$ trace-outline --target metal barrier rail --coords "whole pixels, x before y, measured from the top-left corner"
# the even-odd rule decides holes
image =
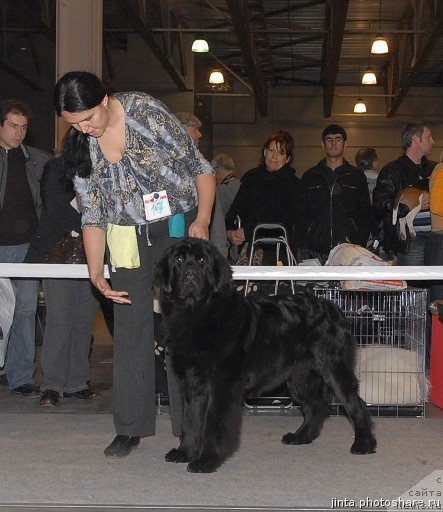
[[[320,281],[352,279],[393,280],[443,280],[443,266],[434,266],[430,267],[420,266],[301,266],[288,267],[278,266],[232,266],[234,280],[287,280],[310,281]],[[8,278],[13,277],[46,278],[70,278],[75,279],[88,278],[87,266],[74,264],[38,264],[16,263],[0,263],[0,277]],[[106,272],[106,278],[110,274]]]

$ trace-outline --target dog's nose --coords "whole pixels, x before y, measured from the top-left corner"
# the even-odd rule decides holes
[[[197,274],[196,270],[190,269],[186,269],[184,273],[185,277],[190,278],[188,279],[193,279],[195,278]]]

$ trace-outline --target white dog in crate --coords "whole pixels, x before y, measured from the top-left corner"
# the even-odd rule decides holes
[[[357,355],[356,374],[359,381],[360,396],[367,404],[382,405],[416,405],[426,399],[428,384],[422,373],[419,363],[419,355],[417,351],[394,347],[387,345],[373,345],[360,348]]]

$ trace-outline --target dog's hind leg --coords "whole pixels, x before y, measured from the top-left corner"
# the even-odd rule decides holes
[[[295,433],[288,433],[282,437],[282,443],[295,445],[302,444],[308,444],[315,440],[320,434],[326,417],[329,413],[328,390],[322,378],[315,372],[312,369],[304,373],[300,367],[294,372],[297,377],[292,377],[287,381],[287,386],[292,398],[298,402],[302,407],[304,422]]]
[[[376,449],[376,440],[372,432],[372,421],[368,410],[365,403],[358,394],[358,381],[353,371],[342,362],[337,362],[334,366],[329,368],[325,373],[324,377],[327,384],[335,394],[346,411],[353,424],[355,435],[355,439],[350,451],[354,454],[364,454],[375,453]]]

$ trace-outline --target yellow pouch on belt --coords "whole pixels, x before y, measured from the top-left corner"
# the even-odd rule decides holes
[[[110,253],[110,262],[113,268],[124,268],[131,269],[140,267],[140,258],[138,248],[136,232],[136,226],[123,226],[109,223],[108,226],[106,236],[107,243]]]

